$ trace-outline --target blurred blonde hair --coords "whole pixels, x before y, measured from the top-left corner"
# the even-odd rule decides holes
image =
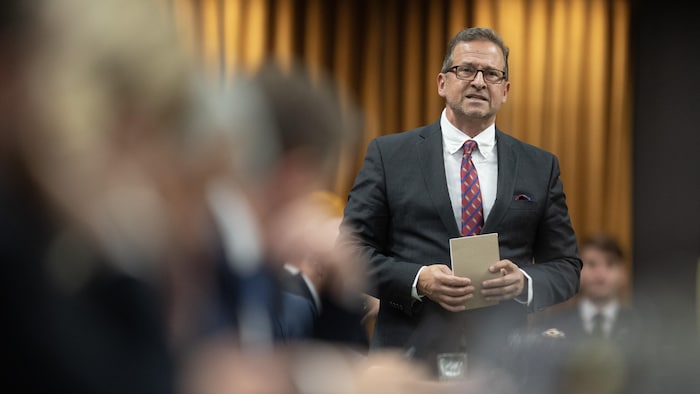
[[[99,173],[109,150],[121,139],[130,138],[137,139],[150,137],[146,135],[130,135],[122,123],[131,119],[149,123],[152,132],[174,129],[180,124],[182,115],[189,99],[191,63],[178,41],[176,32],[167,12],[155,2],[147,0],[62,0],[44,2],[40,16],[38,45],[30,75],[31,96],[34,100],[38,122],[38,133],[27,136],[28,153],[46,181],[56,180],[57,184],[48,187],[61,193],[70,192],[73,186],[80,188],[83,181]]]
[[[165,235],[172,226],[163,207],[163,195],[144,172],[145,167],[166,175],[168,184],[173,185],[171,162],[164,162],[163,158],[177,157],[168,144],[179,141],[171,139],[183,124],[193,97],[193,63],[180,43],[170,16],[162,4],[147,0],[43,0],[38,15],[36,48],[32,56],[28,80],[35,118],[29,132],[23,134],[21,142],[25,159],[37,183],[69,227],[80,227],[99,239],[125,267],[138,256],[150,256],[165,249],[168,244]],[[167,196],[174,200],[182,196]]]

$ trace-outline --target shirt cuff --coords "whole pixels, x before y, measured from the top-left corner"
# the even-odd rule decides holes
[[[413,299],[417,301],[422,301],[423,296],[422,295],[418,295],[417,288],[417,283],[421,272],[425,267],[426,266],[422,266],[418,271],[415,277],[412,285],[411,294]]]
[[[533,298],[533,286],[532,279],[524,270],[520,269],[520,270],[527,279],[528,284],[527,289],[527,297],[524,297],[521,295],[515,298],[515,301],[527,306],[530,306],[531,303]]]

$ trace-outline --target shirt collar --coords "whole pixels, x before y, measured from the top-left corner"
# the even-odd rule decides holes
[[[594,304],[590,300],[583,298],[580,303],[580,307],[581,313],[583,318],[587,321],[591,320],[598,313],[602,313],[604,316],[606,321],[614,320],[616,314],[619,308],[619,301],[614,301],[610,302],[601,308],[599,308]]]
[[[465,142],[472,139],[450,123],[446,116],[446,111],[444,108],[441,115],[440,124],[443,137],[443,142],[444,148],[449,154],[453,154],[461,149]],[[495,133],[495,124],[492,124],[479,133],[473,140],[477,142],[479,153],[487,159],[492,152],[496,144]]]

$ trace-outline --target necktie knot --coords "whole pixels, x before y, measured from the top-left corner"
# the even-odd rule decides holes
[[[477,144],[476,141],[473,140],[469,140],[464,143],[463,148],[465,154],[469,155],[477,148]]]

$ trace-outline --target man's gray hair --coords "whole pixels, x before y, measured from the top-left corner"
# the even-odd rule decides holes
[[[500,47],[504,56],[505,66],[503,71],[505,72],[505,78],[507,81],[509,77],[508,64],[509,49],[504,43],[499,34],[492,29],[479,27],[473,27],[462,30],[453,37],[448,44],[447,50],[443,62],[441,70],[442,73],[446,73],[450,67],[452,67],[453,58],[452,58],[455,47],[461,42],[482,41],[488,41],[492,42]]]

